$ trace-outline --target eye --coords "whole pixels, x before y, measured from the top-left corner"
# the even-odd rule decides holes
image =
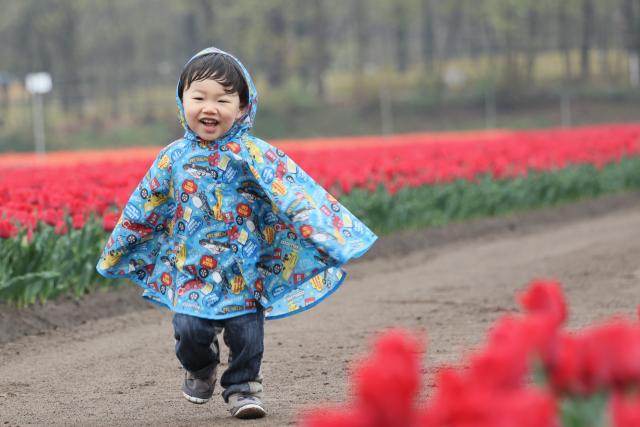
[[[219,102],[224,103],[229,103],[229,101],[225,99],[221,99],[220,101],[219,99]]]
[[[199,97],[195,97],[192,99],[197,100],[203,100],[203,98],[198,96]]]

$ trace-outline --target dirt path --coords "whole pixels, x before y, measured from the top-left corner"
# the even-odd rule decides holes
[[[554,277],[563,283],[570,302],[570,326],[575,327],[617,312],[633,314],[640,301],[640,203],[635,199],[616,210],[567,221],[558,209],[520,219],[478,222],[469,237],[457,225],[429,234],[414,234],[418,239],[429,238],[409,251],[399,246],[397,236],[381,239],[377,250],[346,267],[349,275],[344,287],[319,307],[292,318],[266,323],[266,352],[263,367],[269,416],[261,421],[237,422],[228,417],[219,395],[206,405],[196,406],[181,398],[182,371],[174,355],[169,312],[158,309],[140,310],[12,340],[0,346],[0,426],[27,425],[205,425],[209,426],[238,425],[282,426],[294,424],[296,413],[313,402],[340,401],[346,396],[346,374],[349,362],[365,351],[372,333],[387,326],[398,325],[427,330],[429,345],[426,361],[429,367],[437,363],[458,361],[466,349],[479,343],[494,318],[515,307],[512,295],[534,277]],[[450,233],[454,238],[437,238]],[[392,257],[391,252],[406,254]]]

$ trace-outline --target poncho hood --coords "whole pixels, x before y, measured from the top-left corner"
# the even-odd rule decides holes
[[[213,46],[200,51],[191,58],[187,62],[183,68],[195,59],[208,54],[219,54],[227,56],[233,60],[239,66],[248,88],[249,98],[246,111],[241,118],[237,120],[233,126],[220,138],[216,142],[221,143],[225,143],[231,140],[239,139],[252,128],[257,110],[257,106],[258,94],[250,74],[241,62],[234,56]],[[186,122],[184,107],[179,91],[179,83],[176,88],[176,101],[179,112],[179,118],[182,125],[185,130],[184,138],[189,140],[196,141],[198,137],[188,126]]]

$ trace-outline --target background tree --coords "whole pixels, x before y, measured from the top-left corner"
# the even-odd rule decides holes
[[[99,2],[84,0],[0,0],[0,70],[22,82],[27,72],[49,71],[54,79],[54,90],[46,99],[63,111],[62,117],[70,121],[87,115],[96,123],[111,120],[153,120],[157,112],[175,110],[166,92],[172,91],[181,66],[196,51],[212,44],[238,55],[255,76],[262,90],[278,92],[277,103],[297,105],[298,101],[354,105],[365,99],[378,102],[378,82],[394,85],[393,95],[427,105],[420,97],[433,97],[434,102],[447,102],[447,95],[464,89],[468,98],[484,92],[488,81],[495,82],[517,102],[526,102],[523,92],[557,91],[557,83],[548,78],[551,71],[558,80],[556,67],[548,64],[561,58],[561,81],[571,81],[573,89],[586,88],[605,77],[611,87],[619,87],[629,76],[633,85],[640,85],[640,0],[269,0],[187,0],[179,2],[164,0],[144,0]],[[460,90],[443,86],[444,75],[451,69],[463,70],[467,79]]]
[[[590,70],[592,42],[595,34],[594,29],[595,31],[596,14],[593,0],[582,0],[581,9],[582,25],[580,57],[581,72],[580,75],[583,80],[586,80],[590,74]]]
[[[622,4],[621,8],[624,19],[624,38],[626,47],[630,55],[629,68],[630,79],[633,86],[640,86],[640,0],[622,0]]]

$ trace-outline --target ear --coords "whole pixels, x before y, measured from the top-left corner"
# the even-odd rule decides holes
[[[247,111],[249,106],[248,105],[240,109],[235,119],[236,120],[240,119]]]

